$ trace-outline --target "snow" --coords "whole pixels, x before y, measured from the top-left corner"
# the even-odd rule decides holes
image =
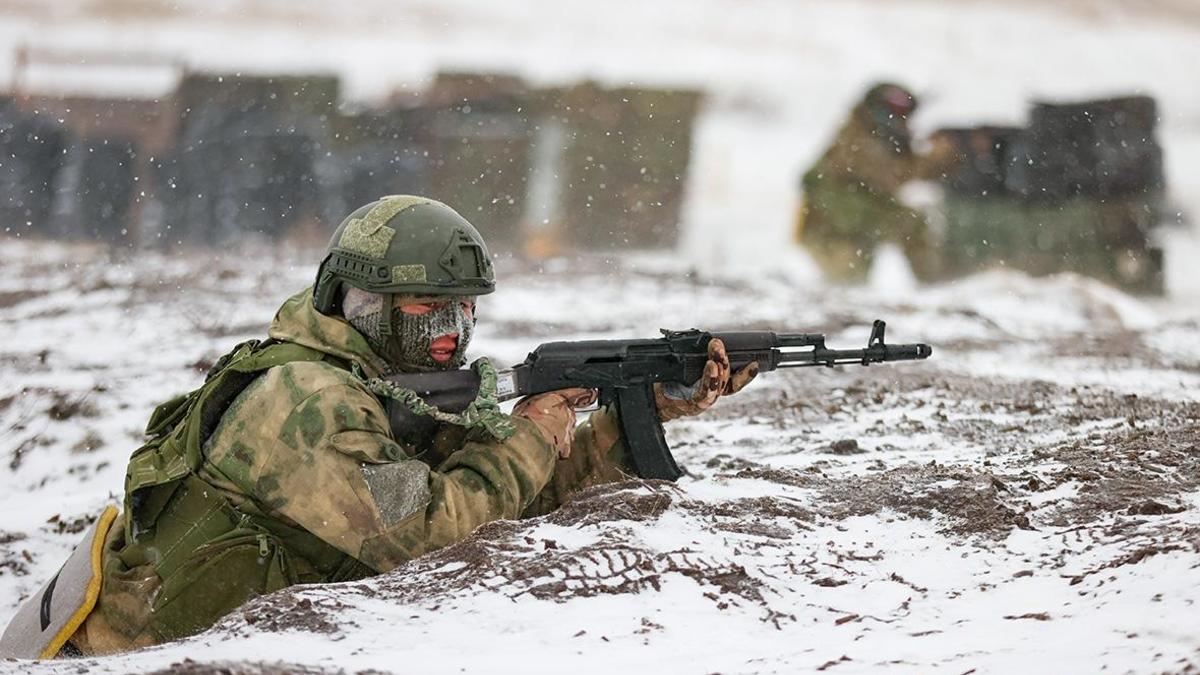
[[[831,346],[863,343],[871,317],[887,318],[892,342],[927,340],[936,348],[931,361],[849,370],[808,369],[767,374],[709,415],[667,429],[678,459],[693,473],[671,488],[636,484],[618,495],[623,503],[645,494],[671,505],[655,517],[568,522],[537,520],[480,540],[496,567],[433,556],[377,580],[302,590],[335,631],[266,630],[235,616],[208,634],[134,654],[84,662],[90,672],[148,672],[190,660],[334,669],[461,671],[602,672],[653,667],[664,672],[874,672],[956,672],[1167,671],[1195,667],[1200,643],[1187,625],[1200,598],[1200,487],[1181,474],[1173,492],[1147,496],[1181,512],[1126,516],[1125,505],[1092,507],[1098,493],[1070,447],[1078,443],[1108,463],[1125,456],[1160,465],[1167,446],[1138,455],[1113,446],[1129,428],[1125,413],[1103,407],[1138,392],[1143,434],[1196,411],[1199,354],[1175,349],[1200,318],[1187,302],[1138,300],[1073,275],[1036,281],[1012,272],[980,274],[955,284],[919,288],[896,298],[865,288],[793,287],[769,278],[736,282],[659,274],[651,256],[629,264],[585,257],[538,269],[501,260],[499,291],[481,302],[476,352],[510,363],[544,340],[651,335],[659,327],[766,325],[804,331],[832,325]],[[253,272],[218,251],[111,261],[102,250],[9,240],[0,251],[1,293],[29,292],[0,308],[0,400],[4,460],[0,477],[0,622],[55,570],[80,535],[56,526],[96,512],[119,494],[124,463],[153,404],[200,382],[194,364],[261,332],[279,301],[307,283],[316,252],[273,250]],[[1027,515],[1033,528],[974,526],[941,500],[955,494]],[[0,672],[74,672],[75,663],[0,664]],[[85,410],[56,421],[46,412],[58,401],[85,403]],[[858,441],[858,454],[837,454],[830,444],[847,438]],[[88,433],[101,440],[94,451],[73,450]],[[540,584],[567,583],[558,596],[539,595]],[[544,579],[511,572],[547,564]],[[1132,346],[1127,355],[1105,354],[1127,338]],[[1156,476],[1114,467],[1115,475]]]

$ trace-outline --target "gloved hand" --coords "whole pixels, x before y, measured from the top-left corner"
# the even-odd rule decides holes
[[[576,420],[575,409],[590,405],[596,401],[597,393],[594,389],[573,388],[525,397],[515,405],[512,415],[529,419],[538,427],[544,437],[557,451],[559,458],[568,458]]]
[[[707,353],[708,359],[702,376],[692,387],[670,384],[666,385],[656,384],[654,388],[660,421],[664,422],[681,417],[696,415],[711,407],[720,396],[736,393],[746,386],[758,373],[758,364],[754,361],[731,375],[730,364],[723,342],[713,337],[708,344]]]

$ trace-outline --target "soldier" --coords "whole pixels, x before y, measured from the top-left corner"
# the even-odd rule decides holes
[[[392,429],[381,401],[367,384],[386,374],[460,368],[473,332],[477,297],[494,291],[494,274],[486,245],[474,227],[448,206],[425,198],[394,195],[356,209],[336,230],[314,285],[287,300],[276,314],[266,341],[241,344],[214,366],[200,389],[158,407],[148,425],[149,442],[130,458],[122,517],[111,508],[53,582],[20,611],[0,643],[2,655],[55,655],[69,637],[65,651],[93,655],[132,649],[198,633],[250,598],[294,584],[351,580],[386,571],[423,554],[462,540],[484,522],[545,514],[584,487],[625,478],[627,455],[614,411],[603,407],[576,428],[574,409],[595,400],[595,392],[576,388],[525,398],[503,419],[442,420],[414,415],[406,428]],[[701,413],[724,394],[739,391],[756,374],[752,366],[731,375],[723,345],[714,339],[703,378],[682,399],[657,391],[661,421]],[[99,588],[93,601],[51,598],[52,592]],[[510,423],[516,432],[502,442],[488,434],[488,424]],[[72,578],[74,568],[88,569],[90,547],[98,579]],[[18,642],[38,639],[37,608],[40,604],[42,644]]]
[[[841,281],[863,280],[869,270],[874,250],[880,242],[895,241],[903,248],[917,277],[926,281],[937,275],[937,259],[924,216],[898,201],[897,194],[902,184],[929,173],[913,150],[908,122],[917,105],[916,97],[896,84],[883,83],[873,86],[851,112],[850,116],[820,160],[802,177],[803,201],[797,225],[797,237],[812,254],[829,278]]]

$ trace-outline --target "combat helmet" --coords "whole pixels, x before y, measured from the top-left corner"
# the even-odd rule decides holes
[[[318,269],[313,295],[315,309],[325,314],[339,314],[345,284],[373,293],[425,295],[483,295],[494,291],[494,269],[485,242],[475,227],[450,207],[438,201],[418,196],[398,195],[385,197],[355,210],[335,229],[324,258]]]

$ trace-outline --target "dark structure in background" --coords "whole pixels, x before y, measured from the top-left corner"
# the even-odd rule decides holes
[[[531,129],[536,125],[536,114],[529,106],[531,91],[519,78],[486,74],[444,73],[439,75],[424,95],[419,107],[414,113],[428,151],[428,175],[432,193],[461,211],[470,221],[483,223],[485,237],[511,247],[521,244],[523,234],[520,230],[530,169]]]
[[[136,149],[132,140],[117,136],[109,137],[97,136],[77,139],[67,154],[55,201],[54,223],[58,232],[113,243],[124,242],[128,238],[134,214],[134,195],[136,187]]]
[[[316,222],[322,198],[316,165],[326,142],[328,121],[337,114],[339,87],[336,77],[230,77],[190,74],[182,80],[175,95],[178,117],[175,145],[157,166],[155,180],[164,209],[163,223],[178,230],[184,241],[209,242],[231,239],[240,233],[255,232],[277,236],[294,226]],[[161,190],[162,185],[177,186],[170,193]]]
[[[177,86],[169,95],[141,100],[17,95],[0,101],[0,215],[9,231],[99,240],[128,245],[160,241],[220,244],[254,233],[272,236],[324,237],[351,209],[388,193],[432,194],[463,212],[500,246],[545,256],[574,248],[656,247],[675,242],[698,93],[626,88],[608,90],[592,84],[537,90],[515,77],[481,74],[441,74],[422,95],[366,110],[342,110],[337,77],[318,75],[272,77],[189,73],[181,67]]]
[[[64,156],[69,140],[69,134],[62,126],[42,116],[26,112],[11,97],[0,98],[0,222],[4,231],[26,233],[45,228],[50,219],[55,196],[54,191],[65,161]]]
[[[632,88],[607,89],[589,82],[562,88],[532,89],[515,77],[473,74],[441,74],[416,108],[409,111],[412,144],[428,149],[428,181],[429,189],[487,228],[487,237],[538,256],[549,255],[574,246],[598,249],[665,247],[676,241],[690,154],[692,127],[701,100],[697,92]]]
[[[336,225],[348,213],[364,204],[389,194],[430,194],[427,168],[428,155],[422,134],[418,133],[415,116],[408,110],[396,108],[380,111],[370,111],[354,114],[338,114],[331,119],[326,152],[317,159],[317,181],[321,188],[321,223],[330,226]]]
[[[675,224],[682,205],[687,168],[690,156],[692,122],[698,111],[700,96],[694,92],[626,88],[604,89],[592,83],[542,92],[541,124],[561,126],[566,132],[566,143],[556,143],[555,134],[539,139],[553,148],[561,148],[561,157],[554,161],[569,188],[558,194],[557,215],[566,239],[599,248],[612,247],[652,248],[674,245],[677,233]]]
[[[1151,232],[1161,221],[1165,191],[1162,150],[1155,140],[1156,106],[1149,97],[1127,97],[1068,104],[1035,104],[1027,127],[983,127],[939,130],[933,139],[954,148],[943,177],[946,230],[943,248],[946,270],[952,273],[963,273],[999,263],[1035,274],[1072,271],[1095,277],[1136,292],[1161,293],[1163,289],[1162,253],[1153,242]]]

